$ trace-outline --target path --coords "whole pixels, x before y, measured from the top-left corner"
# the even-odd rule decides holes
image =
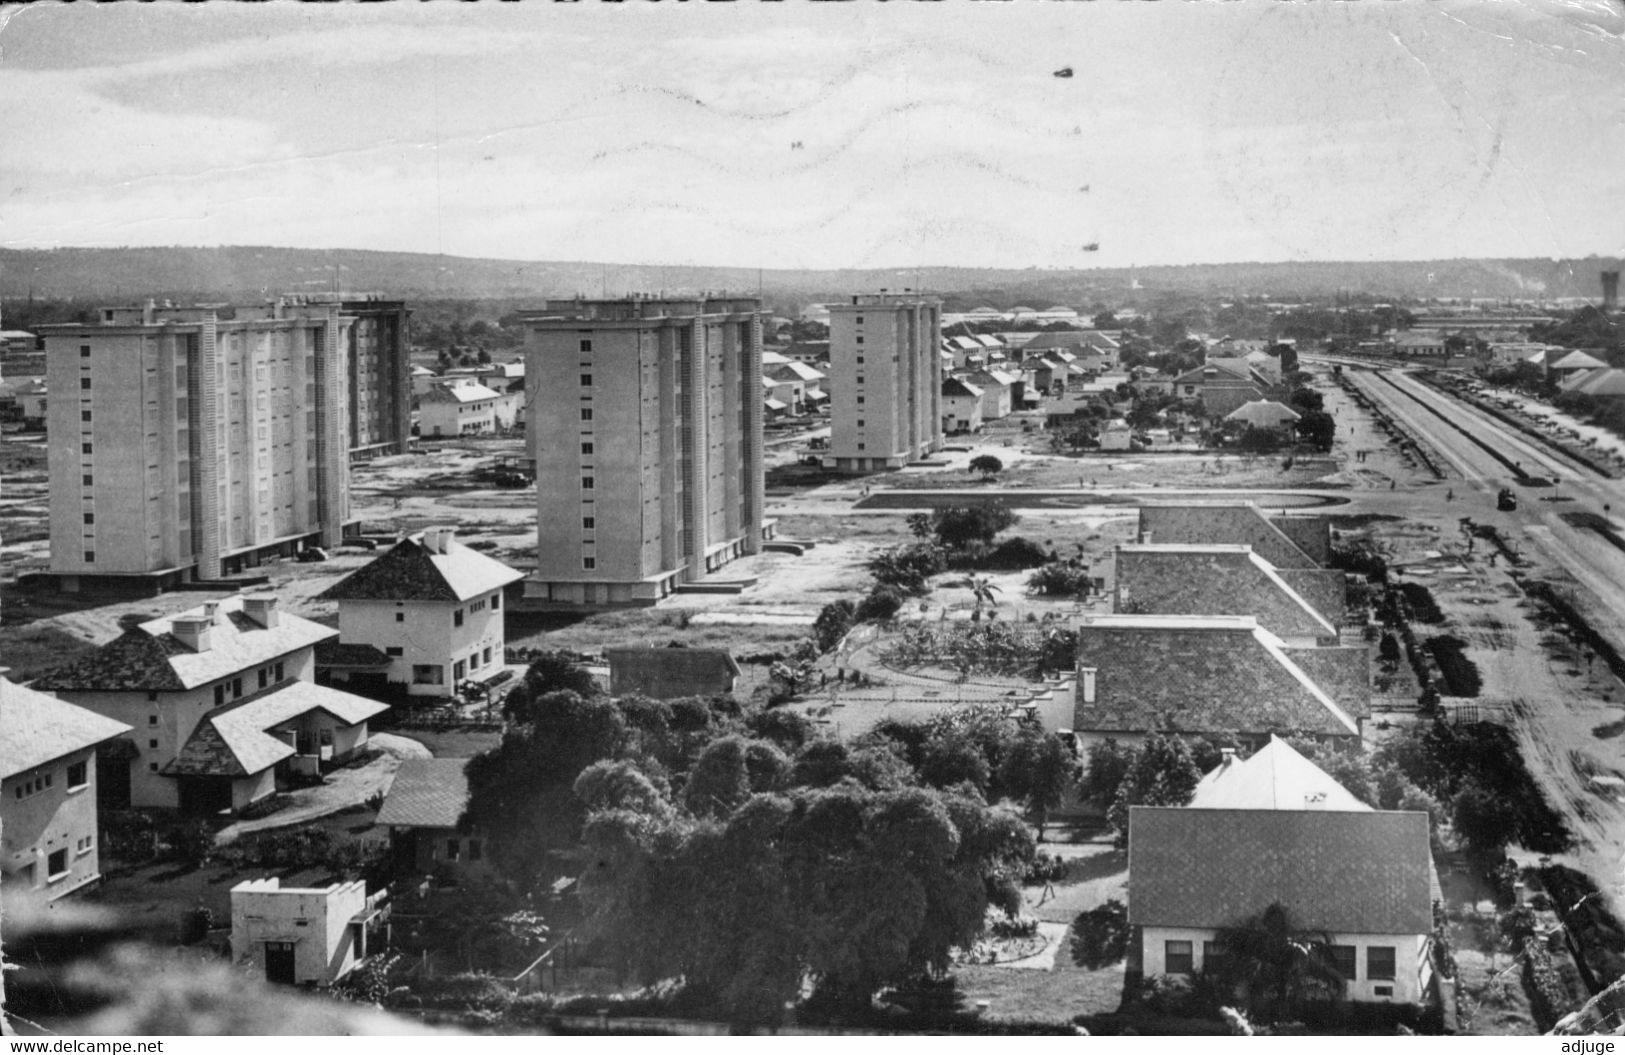
[[[375,733],[370,738],[370,744],[385,753],[362,766],[330,771],[324,784],[285,793],[291,805],[271,815],[254,820],[238,821],[221,830],[216,836],[216,845],[225,845],[245,834],[300,824],[363,804],[375,794],[386,792],[403,759],[431,757],[428,749],[415,740],[387,733]]]

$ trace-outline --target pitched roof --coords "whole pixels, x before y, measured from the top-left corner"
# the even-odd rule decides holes
[[[1247,545],[1126,544],[1117,547],[1115,558],[1116,603],[1118,612],[1154,615],[1254,615],[1262,627],[1281,637],[1337,638],[1339,632],[1334,622],[1294,588],[1268,562]]]
[[[255,774],[296,753],[287,740],[269,733],[274,727],[315,710],[322,710],[347,725],[355,725],[388,710],[389,705],[309,682],[298,681],[209,713],[201,720],[178,755],[161,770],[165,775],[204,775],[237,777]]]
[[[1145,503],[1140,508],[1138,535],[1144,541],[1155,543],[1203,544],[1248,544],[1276,568],[1313,568],[1319,565],[1308,553],[1252,503],[1224,502],[1212,504],[1177,503]]]
[[[1580,374],[1562,386],[1568,390],[1594,396],[1616,396],[1625,395],[1625,370],[1610,368],[1600,368]]]
[[[0,778],[8,778],[69,754],[93,746],[131,731],[128,725],[15,683],[0,677]]]
[[[964,396],[979,397],[984,393],[982,389],[959,378],[949,377],[943,380],[941,394],[945,397],[960,397]]]
[[[451,385],[443,384],[433,386],[419,399],[431,402],[454,402],[459,404],[500,398],[500,394],[481,383]]]
[[[1270,400],[1253,400],[1245,403],[1229,414],[1225,416],[1225,420],[1241,421],[1251,425],[1269,427],[1299,420],[1302,415],[1278,402]]]
[[[319,596],[322,600],[420,601],[459,602],[506,586],[523,578],[523,574],[450,538],[444,543],[445,552],[434,552],[420,535],[407,538],[337,583]]]
[[[1431,930],[1431,863],[1426,812],[1348,812],[1304,810],[1217,810],[1147,807],[1130,807],[1129,923],[1140,926],[1211,928],[1238,924],[1276,903],[1285,908],[1298,927],[1335,934],[1425,934]]]
[[[371,644],[329,641],[318,644],[315,649],[315,660],[318,667],[374,667],[391,665],[394,659]]]
[[[640,694],[658,698],[705,694],[726,691],[742,671],[728,649],[706,648],[626,647],[605,649],[604,653],[610,669],[610,690],[612,695]]]
[[[1272,735],[1267,745],[1244,760],[1229,757],[1199,781],[1189,807],[1201,809],[1297,809],[1369,812],[1371,807],[1357,799],[1330,776],[1279,737]]]
[[[338,636],[338,631],[280,610],[274,627],[264,628],[242,613],[244,597],[239,595],[211,603],[216,611],[209,632],[209,648],[196,652],[170,632],[174,621],[205,618],[207,604],[139,624],[72,664],[49,672],[33,682],[37,688],[52,691],[176,691],[198,687]]]
[[[799,361],[792,360],[779,365],[768,375],[776,379],[788,381],[795,380],[810,382],[823,380],[826,376],[821,372]],[[785,374],[792,375],[786,378]]]
[[[1229,731],[1253,735],[1280,730],[1342,736],[1359,735],[1359,722],[1288,657],[1279,638],[1260,627],[1252,616],[1085,616],[1079,625],[1078,666],[1094,670],[1094,700],[1077,693],[1072,727],[1079,732],[1132,733],[1160,730],[1199,733]]]
[[[465,810],[470,795],[465,768],[468,762],[466,758],[405,759],[397,770],[376,819],[377,824],[385,826],[433,828],[455,828]]]
[[[1580,350],[1576,350],[1569,353],[1550,365],[1551,370],[1595,369],[1608,366],[1608,364],[1595,357]]]

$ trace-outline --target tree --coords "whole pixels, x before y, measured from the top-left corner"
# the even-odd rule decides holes
[[[1050,810],[1061,804],[1067,791],[1077,779],[1078,765],[1070,749],[1056,735],[1045,733],[1042,729],[1027,726],[1008,744],[998,774],[998,782],[1005,794],[1021,802],[1037,816],[1038,827],[1041,833]]]
[[[572,691],[585,698],[599,695],[602,691],[593,675],[569,653],[558,651],[547,651],[533,659],[521,681],[508,695],[504,702],[505,715],[513,720],[525,720],[515,716],[529,706],[531,701],[540,696],[560,690]]]
[[[1001,472],[1004,466],[1001,460],[992,454],[981,454],[970,460],[968,467],[971,472],[979,473],[986,477],[994,476]]]
[[[489,365],[492,361],[490,353],[483,347],[478,352],[476,358],[477,362],[481,365]]]
[[[1165,806],[1183,806],[1190,802],[1202,774],[1192,756],[1191,748],[1184,739],[1157,732],[1147,737],[1136,749],[1108,813],[1108,820],[1116,832],[1116,843],[1120,849],[1128,845],[1129,807],[1136,805]]]
[[[954,584],[971,590],[974,603],[974,611],[979,614],[984,606],[997,607],[998,601],[994,595],[1002,592],[989,576],[972,575]]]
[[[950,549],[962,549],[974,542],[990,544],[997,533],[1014,525],[1018,517],[1002,500],[965,507],[950,507],[938,510],[933,517],[934,530],[939,542]]]
[[[1087,750],[1079,789],[1080,799],[1102,809],[1110,807],[1135,758],[1137,752],[1134,747],[1124,745],[1113,739],[1095,741]]]
[[[1063,561],[1055,561],[1046,564],[1034,571],[1028,579],[1027,586],[1029,591],[1047,596],[1080,597],[1088,594],[1093,585],[1088,566],[1079,566]]]
[[[1215,975],[1243,996],[1250,1015],[1268,1021],[1298,1017],[1307,1004],[1340,1000],[1345,988],[1345,980],[1335,966],[1331,956],[1332,935],[1300,929],[1281,905],[1272,903],[1257,915],[1220,930],[1214,942],[1222,954]]]
[[[869,560],[867,567],[879,584],[894,587],[909,595],[922,595],[928,591],[927,578],[947,570],[947,557],[941,546],[927,541],[892,548]]]
[[[859,622],[884,622],[894,618],[904,603],[903,594],[895,587],[884,585],[876,585],[857,607],[854,618]]]
[[[684,802],[689,812],[697,817],[725,818],[746,801],[752,794],[777,790],[790,773],[790,760],[773,744],[736,735],[730,735],[711,742],[700,755],[694,766],[684,790]]]
[[[813,628],[815,642],[821,652],[827,652],[836,647],[856,622],[856,606],[849,600],[841,599],[825,605],[816,619]]]
[[[1329,451],[1333,443],[1336,427],[1335,420],[1332,415],[1321,410],[1306,410],[1301,413],[1300,419],[1297,423],[1297,434],[1301,440],[1310,444],[1315,448],[1322,451]]]

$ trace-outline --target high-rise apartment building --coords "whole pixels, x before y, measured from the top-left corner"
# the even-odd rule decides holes
[[[409,310],[403,301],[384,299],[376,294],[341,293],[331,299],[311,296],[308,303],[336,303],[341,314],[355,320],[349,331],[346,365],[349,398],[350,456],[355,460],[406,452],[410,448],[412,387],[408,337]]]
[[[346,361],[354,320],[333,304],[278,302],[253,309],[144,307],[102,309],[98,324],[42,327],[46,340],[52,573],[68,591],[89,580],[156,591],[180,581],[214,579],[310,544],[335,545],[348,515],[349,389]]]
[[[861,471],[899,468],[941,448],[943,440],[940,344],[941,300],[908,291],[898,294],[886,293],[852,296],[849,303],[829,303],[831,435],[824,466],[840,470]]]
[[[763,491],[760,302],[753,298],[702,297],[678,299],[632,297],[621,299],[550,301],[545,311],[526,314],[527,437],[537,473],[538,565],[525,587],[528,599],[571,604],[650,604],[741,555],[756,552],[772,527],[763,520]]]

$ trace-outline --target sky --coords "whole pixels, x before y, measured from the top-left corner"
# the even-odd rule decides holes
[[[413,251],[496,258],[765,267],[1076,267],[1259,261],[1585,256],[1625,252],[1625,6],[1610,0],[1366,0],[1362,2],[1034,0],[642,0],[501,4],[40,4],[0,10],[0,246],[245,245]]]

